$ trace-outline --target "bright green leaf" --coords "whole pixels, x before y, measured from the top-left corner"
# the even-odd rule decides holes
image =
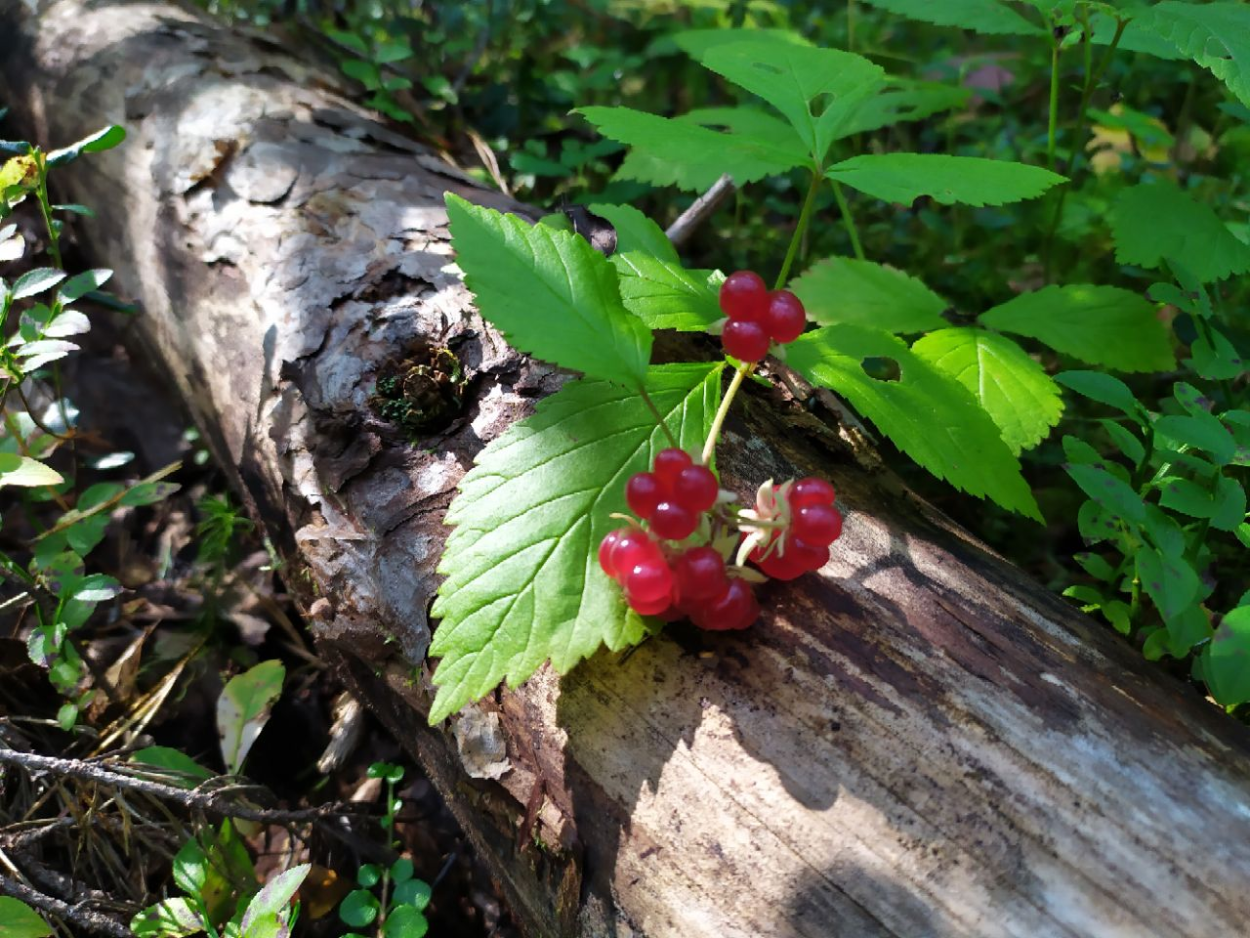
[[[1046,30],[996,0],[943,0],[936,2],[929,0],[865,0],[871,6],[915,20],[936,25],[956,27],[990,35],[1042,35]]]
[[[396,887],[395,894],[395,902],[413,906],[419,911],[424,910],[428,905],[432,896],[432,887],[426,882],[419,879],[410,879]]]
[[[201,782],[214,778],[215,774],[178,749],[164,746],[149,746],[135,751],[129,759],[132,763],[164,769],[173,774],[173,778],[166,780],[172,784],[186,788],[194,788]]]
[[[264,886],[250,901],[241,922],[241,927],[245,934],[249,932],[256,921],[264,917],[277,915],[288,910],[292,899],[311,869],[310,864],[301,864],[270,877]]]
[[[675,329],[683,331],[705,331],[710,324],[725,317],[719,306],[718,291],[708,283],[709,272],[685,270],[679,262],[663,260],[641,252],[626,252],[613,255],[611,261],[618,271],[621,298],[626,308],[652,329]]]
[[[910,204],[922,196],[929,196],[941,204],[1000,205],[1035,198],[1056,184],[1066,181],[1064,177],[1042,168],[1016,162],[939,154],[892,153],[860,155],[835,164],[826,171],[826,177],[888,202]]]
[[[963,386],[922,359],[892,335],[844,323],[804,334],[787,348],[787,363],[814,384],[835,390],[871,421],[905,453],[936,476],[973,495],[990,498],[1006,508],[1040,521],[1040,513],[1017,462],[991,419]],[[890,358],[899,364],[900,380],[880,381],[869,377],[862,368],[864,358]]]
[[[1223,2],[1199,4],[1166,0],[1152,8],[1142,22],[1192,60],[1208,70],[1223,82],[1243,104],[1250,106],[1250,7],[1241,2]]]
[[[661,38],[656,44],[670,42],[693,58],[700,59],[709,51],[721,46],[739,43],[745,40],[758,41],[762,40],[810,47],[811,43],[799,34],[789,30],[777,28],[754,28],[714,28],[679,30]]]
[[[111,278],[113,271],[106,269],[93,269],[78,274],[65,281],[59,289],[59,295],[64,303],[70,303],[93,291],[98,289]]]
[[[1231,432],[1213,415],[1204,411],[1189,414],[1162,416],[1155,421],[1155,429],[1171,441],[1197,448],[1211,455],[1216,465],[1226,465],[1232,460],[1236,447],[1236,442]]]
[[[218,701],[217,722],[224,762],[229,774],[237,774],[253,744],[268,720],[272,705],[280,696],[286,670],[280,661],[272,660],[262,662],[227,682]]]
[[[823,159],[833,141],[839,137],[842,127],[862,102],[873,93],[884,77],[884,71],[872,62],[854,54],[831,49],[820,49],[765,40],[746,40],[709,49],[701,58],[703,65],[762,98],[783,114],[798,134],[809,154],[818,162]]]
[[[979,317],[981,324],[1003,331],[1035,338],[1057,350],[1085,361],[1125,371],[1162,371],[1174,367],[1175,361],[1168,330],[1158,319],[1154,305],[1136,293],[1115,287],[1082,285],[1053,285],[1034,292],[1022,294],[986,312]]]
[[[422,912],[410,905],[401,905],[394,909],[388,917],[383,930],[383,938],[423,938],[428,932],[428,923]]]
[[[676,263],[680,262],[677,250],[659,225],[633,206],[597,203],[589,206],[591,212],[610,221],[617,233],[617,253],[639,252],[650,255],[658,260]]]
[[[1225,615],[1211,642],[1203,652],[1203,673],[1213,695],[1223,706],[1232,706],[1250,700],[1250,606],[1242,605]]]
[[[1014,342],[1000,335],[976,328],[952,328],[934,332],[913,343],[912,351],[958,381],[971,392],[999,428],[1005,441],[1016,455],[1040,442],[1059,420],[1064,408],[1057,386],[1041,367]]]
[[[183,898],[172,898],[160,902],[135,915],[130,924],[130,928],[138,938],[182,938],[204,932],[204,921],[188,900]],[[5,936],[4,930],[0,927],[0,936]]]
[[[858,105],[840,129],[840,138],[854,134],[871,132],[897,123],[920,120],[935,114],[961,106],[971,98],[970,89],[936,83],[915,81],[890,77],[887,85]]]
[[[868,261],[834,257],[817,262],[788,286],[801,299],[810,318],[820,324],[850,323],[894,333],[914,333],[940,329],[947,324],[941,315],[949,304],[919,280],[893,268]]]
[[[53,934],[53,930],[37,912],[19,900],[8,896],[0,896],[0,938],[47,938]]]
[[[439,569],[447,575],[432,612],[440,621],[429,654],[442,658],[433,678],[439,689],[429,717],[432,724],[492,690],[504,679],[514,685],[526,679],[548,658],[561,674],[605,644],[613,651],[642,640],[645,633],[640,618],[628,616],[618,588],[601,572],[596,559],[597,544],[608,531],[620,525],[608,515],[626,510],[623,484],[632,473],[646,469],[655,453],[669,445],[637,394],[602,382],[583,380],[569,384],[539,404],[533,416],[516,424],[479,454],[477,464],[463,480],[445,520],[453,527]],[[720,398],[721,367],[693,364],[652,367],[645,387],[684,449],[699,451]]]
[[[351,891],[342,901],[339,908],[339,916],[344,923],[352,927],[361,928],[369,926],[377,917],[379,910],[379,903],[376,897],[365,889]]]
[[[1250,271],[1250,247],[1239,240],[1209,206],[1201,203],[1169,181],[1161,180],[1125,189],[1114,202],[1110,220],[1116,248],[1116,261],[1155,269],[1168,261],[1178,262],[1202,282],[1207,283]]]
[[[72,162],[84,153],[104,151],[118,146],[127,136],[123,126],[111,125],[80,140],[68,147],[47,153],[47,162],[49,166],[59,166]]]
[[[449,192],[446,199],[457,262],[464,272],[466,284],[475,295],[482,316],[496,326],[515,347],[560,366],[636,388],[644,381],[651,347],[651,332],[622,305],[615,270],[584,238],[542,226],[530,226],[517,217],[473,205]]]

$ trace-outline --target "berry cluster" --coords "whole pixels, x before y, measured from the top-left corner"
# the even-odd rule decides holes
[[[794,294],[786,290],[769,291],[759,274],[749,271],[739,271],[730,275],[722,284],[719,295],[720,307],[728,319],[723,328],[722,341],[725,352],[743,362],[757,363],[767,355],[772,342],[784,344],[794,341],[805,330],[806,314],[803,304]]]
[[[829,561],[830,546],[842,532],[842,516],[834,506],[835,491],[832,485],[823,479],[811,477],[776,487],[767,482],[761,489],[754,510],[742,513],[763,524],[754,528],[748,523],[743,526],[750,532],[744,546],[750,545],[749,558],[769,577],[779,580],[792,580],[806,572],[818,570]]]
[[[651,472],[636,473],[627,483],[625,496],[631,510],[647,523],[647,530],[637,525],[610,532],[599,545],[599,562],[606,574],[621,583],[629,606],[642,615],[657,615],[671,621],[687,616],[704,629],[740,629],[751,625],[760,611],[748,581],[728,574],[722,554],[711,546],[683,547],[662,542],[684,541],[697,531],[702,518],[717,502],[720,487],[715,475],[705,466],[695,464],[687,452],[669,448],[656,455]]]

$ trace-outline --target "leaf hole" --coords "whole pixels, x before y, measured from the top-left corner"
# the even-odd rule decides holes
[[[901,379],[901,367],[897,360],[887,357],[873,357],[865,357],[861,362],[861,367],[867,376],[877,381],[896,382]]]

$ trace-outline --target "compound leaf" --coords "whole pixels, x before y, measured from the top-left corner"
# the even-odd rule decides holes
[[[619,590],[598,567],[596,546],[605,534],[618,525],[609,515],[626,510],[624,483],[631,474],[644,470],[667,441],[638,394],[604,382],[586,379],[571,383],[539,404],[534,415],[516,424],[479,454],[476,465],[464,478],[445,520],[452,528],[439,570],[447,575],[432,612],[440,620],[429,653],[442,659],[433,678],[439,689],[429,717],[431,724],[490,692],[504,679],[515,686],[548,660],[562,674],[605,644],[614,651],[643,639],[643,620],[627,611]],[[720,398],[721,365],[686,364],[651,367],[645,384],[650,397],[683,447],[693,452],[702,445]]]
[[[1151,8],[1142,21],[1157,34],[1175,46],[1177,50],[1219,78],[1242,103],[1250,107],[1250,7],[1240,2],[1197,4],[1166,0]]]
[[[684,190],[703,190],[710,187],[722,174],[729,173],[739,186],[785,172],[807,160],[808,156],[799,146],[787,147],[785,143],[742,134],[722,133],[685,120],[667,118],[623,107],[585,107],[578,111],[604,135],[635,148],[618,171],[617,176],[660,186],[674,185]]]
[[[719,306],[718,291],[709,284],[710,271],[687,271],[679,262],[660,259],[639,251],[614,254],[611,261],[618,271],[622,300],[627,308],[652,329],[675,329],[685,331],[705,331],[709,325],[724,316]]]
[[[941,26],[952,26],[971,30],[984,34],[1015,35],[1034,35],[1046,32],[1042,27],[1031,22],[997,0],[943,0],[939,4],[928,0],[866,0],[871,6],[915,20]]]
[[[925,194],[941,204],[961,203],[975,206],[998,205],[1035,198],[1066,178],[1042,168],[1016,162],[939,154],[893,153],[861,155],[835,164],[826,171],[826,177],[886,201],[908,205]]]
[[[875,91],[885,74],[883,69],[861,56],[832,49],[821,49],[766,40],[745,40],[741,42],[713,47],[700,57],[703,65],[765,100],[785,116],[814,160],[821,161],[846,122],[864,100]]]
[[[1057,350],[1088,362],[1130,372],[1167,370],[1174,366],[1175,360],[1167,328],[1158,320],[1155,306],[1137,293],[1115,287],[1078,284],[1063,286],[1053,285],[1034,292],[1022,294],[986,312],[979,317],[981,323],[999,330],[1035,338]]]
[[[952,328],[937,331],[925,336],[913,344],[912,351],[958,381],[973,394],[1001,431],[1004,440],[1015,454],[1036,445],[1060,419],[1064,407],[1058,387],[1045,371],[1014,342],[1003,336],[976,328]]]
[[[1208,206],[1197,201],[1168,180],[1128,188],[1116,199],[1111,212],[1111,226],[1116,247],[1116,261],[1155,269],[1167,261],[1177,262],[1201,282],[1207,283],[1250,271],[1250,247],[1239,240]]]
[[[821,324],[852,323],[896,333],[912,333],[940,329],[946,324],[941,314],[949,304],[920,281],[899,270],[872,262],[835,257],[818,262],[790,284],[790,288],[803,302],[810,318]]]
[[[530,226],[517,217],[474,205],[448,192],[446,202],[457,262],[464,272],[466,285],[475,295],[482,316],[495,325],[516,348],[562,366],[637,389],[645,378],[651,347],[651,332],[621,304],[615,268],[582,237],[542,225]]]
[[[910,457],[934,475],[975,496],[988,497],[1004,507],[1040,521],[1041,515],[1017,462],[992,420],[963,386],[912,352],[902,341],[886,333],[848,324],[830,326],[805,334],[787,348],[787,363],[812,383],[832,389],[844,397]],[[861,366],[865,358],[890,358],[899,364],[900,378],[896,382],[871,379]]]

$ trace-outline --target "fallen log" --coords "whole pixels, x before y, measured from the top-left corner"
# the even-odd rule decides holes
[[[733,637],[676,627],[627,656],[601,654],[562,679],[547,671],[430,729],[427,609],[436,586],[443,513],[473,456],[565,378],[515,353],[476,315],[452,261],[441,195],[447,190],[502,209],[521,210],[355,108],[314,68],[170,4],[0,1],[0,88],[34,139],[58,146],[114,121],[130,130],[127,145],[59,173],[63,196],[98,208],[83,230],[92,253],[144,307],[133,337],[165,369],[253,513],[274,539],[321,651],[423,765],[501,881],[518,920],[530,935],[649,936],[1225,936],[1245,932],[1250,902],[1250,735],[1107,632],[1026,578],[881,471],[862,466],[827,425],[755,388],[730,422],[722,460],[727,485],[746,493],[761,481],[817,471],[834,478],[849,516],[833,560],[819,575],[764,590],[765,616],[751,631]],[[463,413],[415,445],[375,412],[376,377],[410,366],[432,347],[453,349],[468,374]]]

